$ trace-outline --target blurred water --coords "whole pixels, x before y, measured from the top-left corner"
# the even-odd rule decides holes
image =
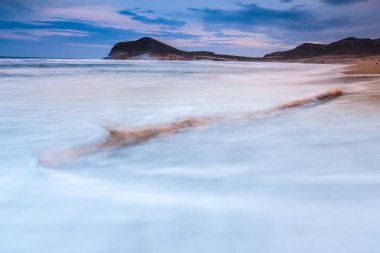
[[[37,164],[39,155],[99,139],[105,134],[101,124],[114,122],[131,127],[171,121],[192,116],[233,115],[259,110],[336,87],[342,87],[350,93],[364,89],[359,82],[343,83],[338,65],[325,65],[277,63],[239,63],[30,59],[0,59],[0,252],[205,252],[250,252],[281,253],[378,252],[380,229],[379,211],[380,175],[380,119],[379,102],[352,100],[349,95],[316,107],[297,110],[272,118],[226,125],[212,125],[165,138],[159,138],[131,148],[95,154],[57,168],[45,168]]]

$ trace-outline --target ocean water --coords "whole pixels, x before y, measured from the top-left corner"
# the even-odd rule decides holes
[[[343,78],[341,65],[325,65],[278,63],[243,63],[30,59],[0,59],[0,253],[27,252],[81,253],[92,252],[123,252],[192,253],[196,252],[331,253],[378,253],[380,244],[380,118],[379,101],[361,94],[365,79]],[[252,112],[335,88],[341,87],[347,95],[319,106],[297,109],[268,118],[211,125],[167,137],[157,138],[133,147],[92,154],[55,167],[44,167],[38,162],[41,156],[104,138],[106,133],[102,126],[110,123],[132,128],[200,116],[229,116]]]

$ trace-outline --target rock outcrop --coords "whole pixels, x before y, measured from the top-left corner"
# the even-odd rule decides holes
[[[224,61],[251,61],[258,60],[258,58],[247,57],[228,55],[222,55],[207,51],[196,51],[192,52],[180,50],[156,40],[149,37],[144,37],[140,39],[135,41],[120,42],[115,45],[111,50],[107,58],[108,59],[146,59],[169,60],[201,60]]]

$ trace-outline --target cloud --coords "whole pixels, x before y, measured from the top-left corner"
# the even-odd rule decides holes
[[[111,27],[97,26],[97,25],[87,21],[73,20],[58,20],[50,21],[52,20],[42,21],[27,22],[5,21],[0,21],[0,29],[12,30],[17,29],[33,30],[37,29],[41,30],[42,29],[48,29],[61,30],[63,31],[68,30],[80,32],[84,32],[90,35],[100,34],[105,35],[111,35],[124,32],[133,32],[128,30],[119,29]]]
[[[176,20],[168,19],[160,17],[154,18],[150,18],[146,16],[140,15],[134,12],[132,12],[128,10],[121,10],[120,12],[119,10],[119,14],[125,15],[130,17],[134,20],[139,21],[146,24],[156,24],[174,27],[181,27],[185,25],[187,23],[182,21]],[[150,13],[152,13],[152,11],[147,12]]]
[[[45,37],[55,36],[68,37],[84,37],[90,35],[86,32],[67,29],[14,29],[8,30],[10,29],[0,29],[0,38],[4,39],[13,40],[31,40],[35,41],[40,40]]]
[[[253,31],[259,28],[266,27],[275,27],[295,31],[314,31],[326,29],[333,24],[336,26],[348,22],[341,18],[337,18],[324,20],[319,18],[312,12],[306,9],[298,7],[297,6],[289,9],[281,10],[267,8],[261,7],[256,4],[239,4],[240,8],[236,10],[210,9],[208,8],[200,9],[190,8],[189,10],[202,16],[204,24],[209,24],[218,25],[222,27],[229,27],[233,28]]]
[[[134,40],[146,36],[161,38],[169,41],[175,38],[189,41],[195,39],[199,38],[199,35],[190,34],[185,32],[168,30],[146,31],[119,28],[98,23],[81,20],[46,20],[27,22],[4,21],[0,20],[0,55],[27,56],[43,56],[66,57],[103,57],[107,55],[109,51],[116,42]]]
[[[66,43],[65,45],[69,46],[78,47],[87,47],[100,48],[104,48],[109,49],[110,47],[110,45],[99,44],[95,44],[81,43]]]
[[[286,46],[278,41],[273,39],[269,37],[264,34],[258,33],[250,33],[229,29],[225,29],[212,36],[204,37],[204,41],[214,45],[218,44],[222,44],[227,47],[251,47],[265,49],[282,48],[286,48]]]
[[[369,0],[321,0],[322,2],[332,5],[348,5],[361,2],[366,2]]]
[[[71,20],[49,21],[38,21],[26,23],[27,22],[3,21],[0,20],[0,29],[1,33],[0,38],[16,40],[40,40],[50,36],[72,37],[69,43],[76,44],[86,44],[96,42],[98,43],[113,44],[118,41],[133,40],[146,36],[160,37],[165,38],[192,39],[199,38],[199,36],[182,32],[165,31],[163,30],[155,32],[146,32],[128,29],[121,29],[113,27],[101,26],[85,21]]]
[[[54,55],[59,53],[56,47],[68,52],[86,55],[96,51],[98,56],[106,55],[108,47],[119,41],[134,40],[144,36],[159,38],[183,49],[192,50],[207,50],[223,53],[238,53],[244,55],[259,55],[304,41],[318,41],[327,42],[350,36],[379,37],[379,16],[377,12],[380,0],[317,0],[311,1],[289,0],[255,0],[187,1],[178,1],[164,0],[158,1],[78,0],[0,0],[0,54],[36,54],[40,53]],[[355,4],[360,3],[359,12]],[[45,50],[51,46],[51,51]],[[192,6],[197,8],[186,9]]]
[[[0,15],[2,19],[9,18],[11,18],[15,16],[22,15],[24,14],[32,11],[31,9],[18,1],[14,0],[0,0]]]

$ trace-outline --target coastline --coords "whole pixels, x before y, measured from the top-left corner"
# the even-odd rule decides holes
[[[380,56],[369,56],[367,57],[353,60],[350,64],[343,67],[342,73],[344,76],[344,81],[349,83],[358,85],[362,87],[362,89],[355,91],[348,91],[347,96],[348,94],[350,101],[356,104],[364,106],[368,105],[368,110],[373,110],[379,105],[380,101]]]
[[[369,57],[354,60],[351,65],[349,65],[343,70],[343,74],[348,78],[368,78],[363,84],[364,89],[357,93],[351,95],[353,99],[358,100],[359,103],[380,103],[380,56],[371,56]]]
[[[344,72],[345,74],[366,75],[380,75],[380,56],[370,56],[372,57],[367,57],[359,59],[352,61],[352,65],[347,68]]]

